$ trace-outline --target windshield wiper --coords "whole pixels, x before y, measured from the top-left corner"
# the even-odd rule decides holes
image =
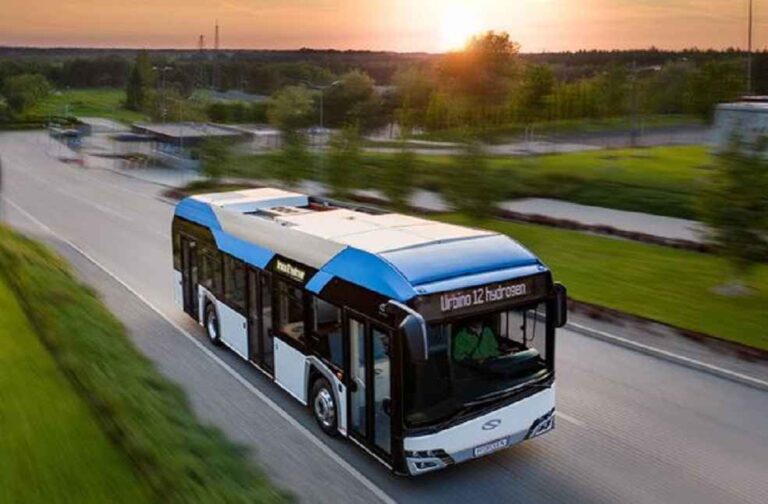
[[[463,403],[463,407],[462,412],[469,409],[492,402],[500,398],[511,394],[523,388],[548,388],[552,385],[548,383],[538,383],[543,379],[537,379],[530,382],[524,383],[508,389],[487,394],[469,402]]]

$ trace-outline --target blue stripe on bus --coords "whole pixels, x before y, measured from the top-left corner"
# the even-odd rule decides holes
[[[321,270],[327,274],[335,276],[398,301],[405,302],[416,296],[416,291],[399,271],[386,261],[370,253],[354,248],[348,247],[331,259]]]
[[[218,219],[209,204],[190,198],[186,198],[176,205],[175,212],[176,215],[209,228],[212,230],[221,229]]]
[[[469,288],[486,284],[511,280],[528,276],[547,271],[546,267],[540,264],[535,265],[509,268],[467,276],[458,277],[417,286],[416,290],[419,295],[426,295],[458,289]]]
[[[318,271],[310,280],[306,285],[305,289],[318,295],[322,290],[334,277],[334,275],[327,273],[323,271]]]
[[[220,230],[212,229],[213,234],[217,245],[220,250],[233,256],[251,265],[264,269],[270,261],[276,255],[273,251],[260,247],[254,244],[240,239]]]
[[[412,285],[417,286],[448,280],[453,278],[470,276],[485,273],[540,264],[536,256],[515,241],[503,235],[490,236],[436,243],[383,253],[382,256],[396,267]],[[457,288],[463,287],[457,282]]]

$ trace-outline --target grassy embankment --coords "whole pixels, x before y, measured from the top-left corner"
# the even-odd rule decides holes
[[[727,282],[731,271],[727,263],[716,256],[609,238],[598,237],[577,232],[532,225],[492,220],[479,223],[482,227],[510,235],[525,245],[542,258],[553,271],[556,278],[566,284],[572,297],[577,300],[618,310],[692,331],[699,332],[768,351],[768,265],[758,267],[750,283],[758,290],[749,297],[727,297],[714,293],[712,289]],[[450,215],[442,218],[450,222],[477,226],[478,224],[460,216]]]
[[[0,400],[2,411],[0,419],[0,503],[23,502],[27,503],[76,502],[99,504],[106,502],[133,504],[149,501],[150,492],[132,470],[129,459],[107,438],[84,400],[78,395],[34,333],[31,325],[10,289],[0,278]]]
[[[712,161],[707,146],[674,146],[648,148],[609,150],[527,157],[490,157],[488,166],[497,173],[504,198],[537,197],[554,198],[583,204],[685,218],[696,218],[695,201],[699,185],[708,174]],[[447,156],[419,155],[414,186],[439,191],[452,170],[453,160]],[[393,162],[394,154],[365,153],[352,183],[362,189],[380,188],[386,179],[382,174],[387,164]],[[272,177],[280,165],[274,153],[239,158],[227,175],[239,177],[264,178]],[[320,154],[313,154],[314,167],[307,170],[308,177],[320,180],[324,177],[318,167],[325,165]]]
[[[125,91],[121,89],[109,88],[92,88],[90,89],[74,89],[52,93],[46,98],[29,110],[26,115],[31,117],[64,116],[68,110],[69,116],[100,117],[128,123],[145,120],[144,114],[126,109],[122,106],[125,99]]]
[[[166,380],[131,344],[121,324],[110,314],[95,295],[71,274],[68,267],[47,249],[0,226],[0,278],[12,291],[25,315],[16,310],[4,292],[2,318],[14,326],[10,333],[0,331],[0,352],[4,360],[0,391],[4,392],[0,414],[2,456],[0,460],[0,492],[13,492],[11,502],[80,502],[87,497],[103,502],[148,500],[161,503],[256,502],[278,502],[286,500],[250,462],[242,449],[230,443],[219,431],[199,424],[181,390]],[[49,354],[35,342],[30,327]],[[50,356],[59,368],[54,371]],[[62,382],[63,375],[71,385]]]

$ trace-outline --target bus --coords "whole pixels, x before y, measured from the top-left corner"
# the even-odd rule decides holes
[[[347,437],[398,475],[418,475],[489,454],[546,433],[555,427],[555,330],[567,322],[566,292],[542,261],[513,239],[501,234],[331,201],[275,188],[261,188],[187,197],[176,205],[172,228],[176,303],[203,327],[211,343],[225,346],[257,368],[308,409],[326,435]]]

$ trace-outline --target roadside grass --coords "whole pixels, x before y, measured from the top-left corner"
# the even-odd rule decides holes
[[[64,262],[43,246],[20,236],[6,228],[0,227],[0,275],[13,291],[37,334],[63,372],[90,407],[105,434],[130,460],[137,476],[152,492],[154,501],[166,503],[253,502],[266,503],[286,501],[288,497],[271,485],[264,474],[252,465],[243,449],[231,443],[217,430],[198,423],[182,390],[161,376],[151,363],[136,350],[125,334],[125,330],[91,290],[79,282]],[[72,466],[78,471],[91,471],[91,466]]]
[[[553,198],[588,205],[691,219],[696,219],[695,202],[699,187],[709,174],[713,161],[706,146],[694,145],[593,151],[575,153],[524,157],[498,156],[488,157],[488,165],[501,185],[500,190],[505,199],[529,197]],[[414,186],[440,192],[453,169],[454,161],[449,155],[417,155]],[[360,167],[351,183],[358,189],[382,189],[387,180],[384,171],[394,162],[397,154],[365,152],[361,155]],[[243,156],[232,163],[226,175],[258,179],[276,178],[280,165],[277,153]],[[313,152],[305,175],[310,179],[321,180],[325,177],[321,166],[327,166],[326,154]]]
[[[28,116],[46,117],[50,115],[57,116],[64,116],[68,110],[69,116],[98,117],[105,118],[127,123],[144,120],[145,116],[140,113],[123,108],[123,103],[125,99],[125,90],[113,88],[90,88],[88,89],[74,89],[55,92],[51,94],[27,112]]]
[[[524,135],[527,130],[532,130],[536,136],[549,135],[584,134],[623,131],[630,132],[635,118],[629,116],[616,117],[597,119],[581,119],[542,121],[531,124],[513,123],[487,127],[481,130],[472,131],[485,141],[492,143],[500,143],[513,140]],[[685,126],[699,126],[703,124],[701,118],[692,115],[680,114],[653,114],[641,116],[641,125],[644,130],[649,130]],[[420,140],[454,142],[459,142],[466,137],[467,131],[462,128],[457,128],[423,133],[415,137]]]
[[[541,257],[553,271],[556,278],[568,287],[570,296],[578,300],[614,309],[681,328],[706,334],[768,351],[768,266],[758,266],[750,283],[757,291],[749,297],[728,297],[713,293],[712,289],[729,281],[731,271],[726,261],[713,255],[685,251],[659,246],[589,235],[574,231],[559,230],[535,225],[513,223],[497,220],[478,222],[456,215],[445,215],[440,218],[453,223],[481,227],[509,235],[519,241]]]
[[[0,447],[0,503],[27,503],[74,502],[100,504],[106,502],[128,504],[150,502],[151,493],[133,471],[129,460],[106,436],[86,403],[76,392],[39,340],[11,290],[0,280]]]

